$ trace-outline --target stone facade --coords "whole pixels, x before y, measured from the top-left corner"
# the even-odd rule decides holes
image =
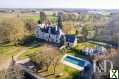
[[[60,28],[56,25],[51,25],[53,26],[50,25],[40,24],[36,27],[35,31],[36,33],[36,37],[49,42],[56,43],[61,43],[62,42],[61,39],[65,40],[64,39],[64,34]]]
[[[77,45],[77,39],[75,35],[68,35],[63,32],[62,29],[59,29],[61,28],[56,25],[51,25],[39,24],[38,26],[37,24],[35,31],[36,35],[36,39],[37,37],[38,39],[53,43],[60,44],[60,45],[64,45],[68,46],[73,47]]]

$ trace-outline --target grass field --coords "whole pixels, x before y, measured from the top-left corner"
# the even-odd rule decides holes
[[[21,49],[21,47],[17,47],[13,45],[9,44],[5,44],[7,45],[0,45],[0,56],[6,58],[8,58],[17,54],[17,51],[18,53]]]
[[[23,16],[23,19],[31,19],[35,21],[36,23],[39,19],[40,21],[40,16],[36,15],[32,16]],[[54,16],[47,16],[47,19],[54,21],[56,21],[56,17]]]
[[[78,43],[76,47],[76,49],[80,49],[91,48],[95,48],[96,46],[96,44],[94,44],[86,42],[80,42],[82,43]]]
[[[23,14],[19,16],[23,19],[31,19],[35,21],[36,22],[40,19],[40,15],[28,14]],[[16,14],[0,14],[0,20],[6,18],[14,17],[18,17],[18,15]],[[52,21],[56,21],[57,17],[49,15],[47,15],[47,19]]]
[[[20,60],[27,58],[29,57],[27,56],[33,53],[40,52],[41,48],[39,47],[35,47],[37,48],[28,48],[28,50],[19,57],[19,61]]]
[[[35,21],[36,23],[39,19],[39,16],[35,15],[36,16],[24,16],[21,18],[26,19],[31,19]]]

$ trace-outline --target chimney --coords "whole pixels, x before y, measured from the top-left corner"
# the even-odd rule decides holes
[[[58,25],[55,26],[55,27],[56,32],[57,31],[59,30]]]

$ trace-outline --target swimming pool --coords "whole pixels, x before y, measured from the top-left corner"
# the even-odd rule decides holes
[[[89,61],[83,59],[70,55],[65,55],[62,60],[63,64],[67,65],[76,69],[80,70],[80,71],[84,70],[84,68],[88,66],[90,63]]]
[[[63,59],[66,61],[68,61],[72,63],[77,65],[84,66],[85,62],[85,61],[77,59],[73,57],[69,56],[68,56]]]

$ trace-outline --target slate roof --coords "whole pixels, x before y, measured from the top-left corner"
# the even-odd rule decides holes
[[[65,35],[66,39],[66,42],[74,43],[76,39],[75,35]]]
[[[56,27],[48,26],[47,27],[41,28],[41,31],[46,33],[50,32],[48,31],[51,30],[51,34],[59,34],[60,32],[60,28],[58,27],[59,28]],[[55,29],[57,28],[57,30]]]

